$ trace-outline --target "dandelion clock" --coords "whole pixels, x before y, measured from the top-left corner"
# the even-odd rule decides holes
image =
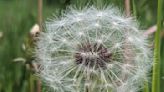
[[[71,7],[64,12],[61,16],[50,21],[46,22],[45,31],[40,34],[39,39],[37,43],[36,54],[36,61],[40,64],[39,75],[47,85],[51,88],[53,92],[137,92],[141,90],[144,84],[147,79],[147,74],[150,69],[151,65],[150,52],[147,46],[147,41],[145,36],[143,36],[143,31],[139,30],[137,21],[130,17],[124,16],[118,9],[111,6],[106,7],[102,9],[95,8],[94,5],[90,7],[86,7],[80,10],[75,8]]]

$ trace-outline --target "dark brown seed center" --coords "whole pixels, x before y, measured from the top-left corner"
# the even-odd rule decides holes
[[[109,63],[112,55],[113,54],[109,52],[106,47],[105,47],[101,44],[94,43],[94,44],[87,43],[83,44],[85,43],[78,45],[77,48],[77,53],[75,53],[75,61],[77,65],[82,64],[86,66],[91,68],[95,67],[96,69],[100,67],[102,68],[106,68],[106,63]]]

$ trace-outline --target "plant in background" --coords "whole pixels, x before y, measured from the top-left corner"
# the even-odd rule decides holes
[[[46,23],[46,27],[45,28],[46,32],[42,32],[37,43],[36,55],[36,59],[40,65],[40,71],[39,76],[52,88],[54,92],[136,92],[140,90],[147,79],[147,74],[150,69],[152,64],[150,56],[151,56],[151,52],[147,47],[147,40],[145,36],[143,36],[143,31],[139,30],[137,21],[133,18],[124,16],[118,9],[111,6],[105,7],[101,9],[92,6],[90,7],[86,7],[82,9],[78,9],[71,7],[64,12],[60,18],[52,19],[52,21]]]

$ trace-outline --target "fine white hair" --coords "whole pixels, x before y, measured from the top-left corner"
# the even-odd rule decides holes
[[[143,33],[139,28],[139,24],[135,19],[131,17],[127,17],[116,8],[112,6],[105,7],[101,9],[92,6],[90,7],[86,7],[80,10],[73,7],[69,7],[61,16],[60,18],[57,17],[46,23],[45,28],[45,32],[42,32],[39,37],[39,41],[37,42],[36,55],[36,59],[40,66],[40,70],[39,75],[47,85],[51,87],[54,92],[136,92],[143,88],[139,88],[147,81],[147,74],[149,71],[152,64],[151,56],[151,52],[147,46],[148,42]],[[85,52],[80,52],[77,48],[80,44],[84,44],[87,43],[93,43],[102,44],[104,48],[107,48],[108,52],[113,53],[110,59],[110,63],[106,62],[105,69],[101,67],[96,68],[87,66],[83,64],[76,64],[75,53],[85,54]]]

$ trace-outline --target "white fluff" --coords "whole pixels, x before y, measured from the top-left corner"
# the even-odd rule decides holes
[[[86,7],[80,10],[71,7],[65,11],[60,18],[52,19],[52,21],[46,23],[46,31],[41,33],[39,40],[37,44],[36,55],[37,60],[41,67],[39,75],[47,84],[49,86],[56,92],[87,92],[86,89],[89,92],[137,92],[147,79],[147,74],[150,69],[152,61],[150,57],[151,53],[147,47],[147,41],[142,31],[139,30],[137,21],[130,17],[125,17],[118,9],[111,6],[106,7],[102,9],[98,9],[93,6],[91,7]],[[77,51],[77,45],[88,41],[91,43],[96,43],[103,44],[112,54],[112,58],[110,63],[106,63],[107,68],[103,70],[100,66],[98,69],[88,67],[82,64],[76,65],[74,55]],[[78,53],[83,53],[82,51]]]

